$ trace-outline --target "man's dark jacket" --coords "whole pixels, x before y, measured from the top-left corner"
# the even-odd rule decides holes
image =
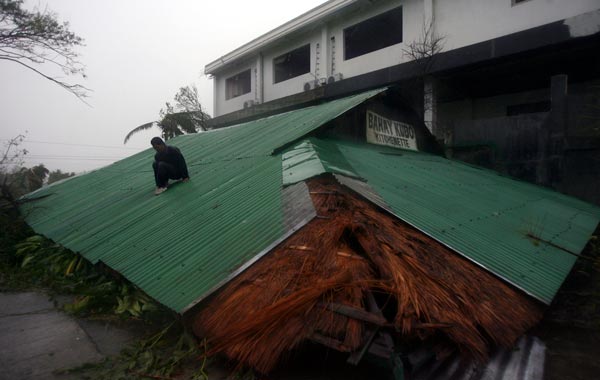
[[[173,166],[177,172],[178,178],[188,178],[189,176],[186,163],[184,158],[179,149],[175,147],[167,145],[165,152],[157,152],[155,155],[155,161],[158,162],[162,161],[167,163]]]

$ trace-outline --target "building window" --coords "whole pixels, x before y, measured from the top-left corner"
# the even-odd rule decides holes
[[[549,112],[551,109],[551,105],[550,101],[539,101],[541,102],[527,103],[519,104],[507,106],[506,111],[506,116],[514,116],[524,114],[544,112]]]
[[[228,100],[251,92],[251,70],[249,69],[226,79],[226,100]]]
[[[349,27],[344,30],[344,59],[347,60],[402,42],[402,7],[398,7]]]
[[[274,71],[274,83],[278,83],[298,76],[310,72],[310,43],[301,47],[275,58],[273,61]]]

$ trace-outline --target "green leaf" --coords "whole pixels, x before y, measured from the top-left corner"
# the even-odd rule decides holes
[[[115,310],[115,313],[118,314],[122,314],[126,312],[128,308],[128,303],[126,303],[124,299],[120,297],[117,297],[118,306],[117,307]]]
[[[21,268],[25,268],[35,257],[34,255],[29,255],[25,257],[21,264]]]

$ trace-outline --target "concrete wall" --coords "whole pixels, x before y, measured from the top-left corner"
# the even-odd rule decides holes
[[[246,61],[224,71],[214,78],[214,95],[213,115],[222,115],[236,110],[243,109],[245,101],[256,99],[258,89],[257,82],[257,65],[256,61]],[[248,69],[251,69],[251,90],[249,93],[227,100],[226,97],[226,80],[231,77]]]
[[[437,107],[438,115],[437,115],[439,122],[446,120],[461,120],[505,117],[507,107],[520,104],[533,103],[550,100],[550,94],[549,89],[541,89],[533,91],[527,91],[483,98],[466,99],[445,103],[438,103]]]
[[[579,198],[600,205],[600,112],[597,107],[600,103],[600,86],[598,81],[589,81],[568,86],[568,94],[564,100],[552,100],[551,112],[526,114],[508,117],[501,115],[502,106],[526,101],[547,100],[553,92],[552,88],[495,97],[465,100],[439,105],[438,109],[443,115],[447,148],[447,154],[453,158],[489,168],[523,180],[554,188],[559,191]]]
[[[509,117],[499,117],[483,119],[457,120],[452,122],[453,130],[452,138],[453,146],[449,151],[453,158],[490,168],[517,178],[533,182],[537,182],[537,169],[540,163],[539,154],[543,126],[549,113],[535,113]]]
[[[416,39],[421,32],[424,14],[423,9],[423,0],[406,0],[404,1],[385,1],[377,2],[372,6],[357,11],[341,20],[331,24],[329,28],[331,37],[335,37],[336,45],[335,54],[333,58],[335,62],[335,73],[342,73],[343,77],[347,78],[406,62],[408,59],[403,52],[407,44]],[[357,57],[344,61],[344,29],[374,16],[385,12],[402,5],[403,15],[403,42]]]
[[[547,88],[482,98],[472,98],[437,104],[438,118],[445,121],[472,120],[506,117],[506,107],[514,105],[532,103],[551,100],[550,87]],[[568,124],[570,128],[569,134],[573,136],[595,136],[600,137],[600,101],[598,95],[600,88],[600,81],[596,80],[569,85],[569,119]]]
[[[266,102],[297,93],[302,92],[304,84],[315,79],[317,43],[320,43],[321,36],[320,29],[313,32],[306,34],[301,37],[285,43],[264,52],[264,72],[264,102]],[[278,83],[274,83],[274,70],[273,59],[307,44],[310,44],[310,72]]]
[[[434,3],[435,29],[438,34],[445,37],[445,50],[450,50],[495,38],[501,36],[521,31],[596,10],[600,8],[600,2],[596,0],[530,0],[513,5],[511,0],[455,0],[451,1],[437,0]]]

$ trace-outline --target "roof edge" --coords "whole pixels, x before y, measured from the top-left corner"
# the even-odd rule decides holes
[[[344,176],[335,175],[335,177],[338,182],[366,199],[370,202],[379,207],[385,212],[406,224],[438,243],[465,259],[471,262],[477,266],[508,284],[518,289],[527,295],[547,306],[550,305],[553,299],[547,299],[537,295],[503,275],[465,254],[462,250],[458,249],[452,244],[443,241],[429,232],[410,221],[402,217],[392,209],[374,189],[365,183],[366,186],[362,189],[352,185],[348,180],[344,181]],[[372,192],[369,194],[364,191],[368,188]]]
[[[303,220],[288,231],[278,239],[274,241],[268,246],[232,273],[226,278],[221,281],[208,291],[179,311],[179,314],[185,314],[196,306],[205,299],[239,275],[261,258],[273,250],[277,246],[310,222],[316,217],[316,214]]]

